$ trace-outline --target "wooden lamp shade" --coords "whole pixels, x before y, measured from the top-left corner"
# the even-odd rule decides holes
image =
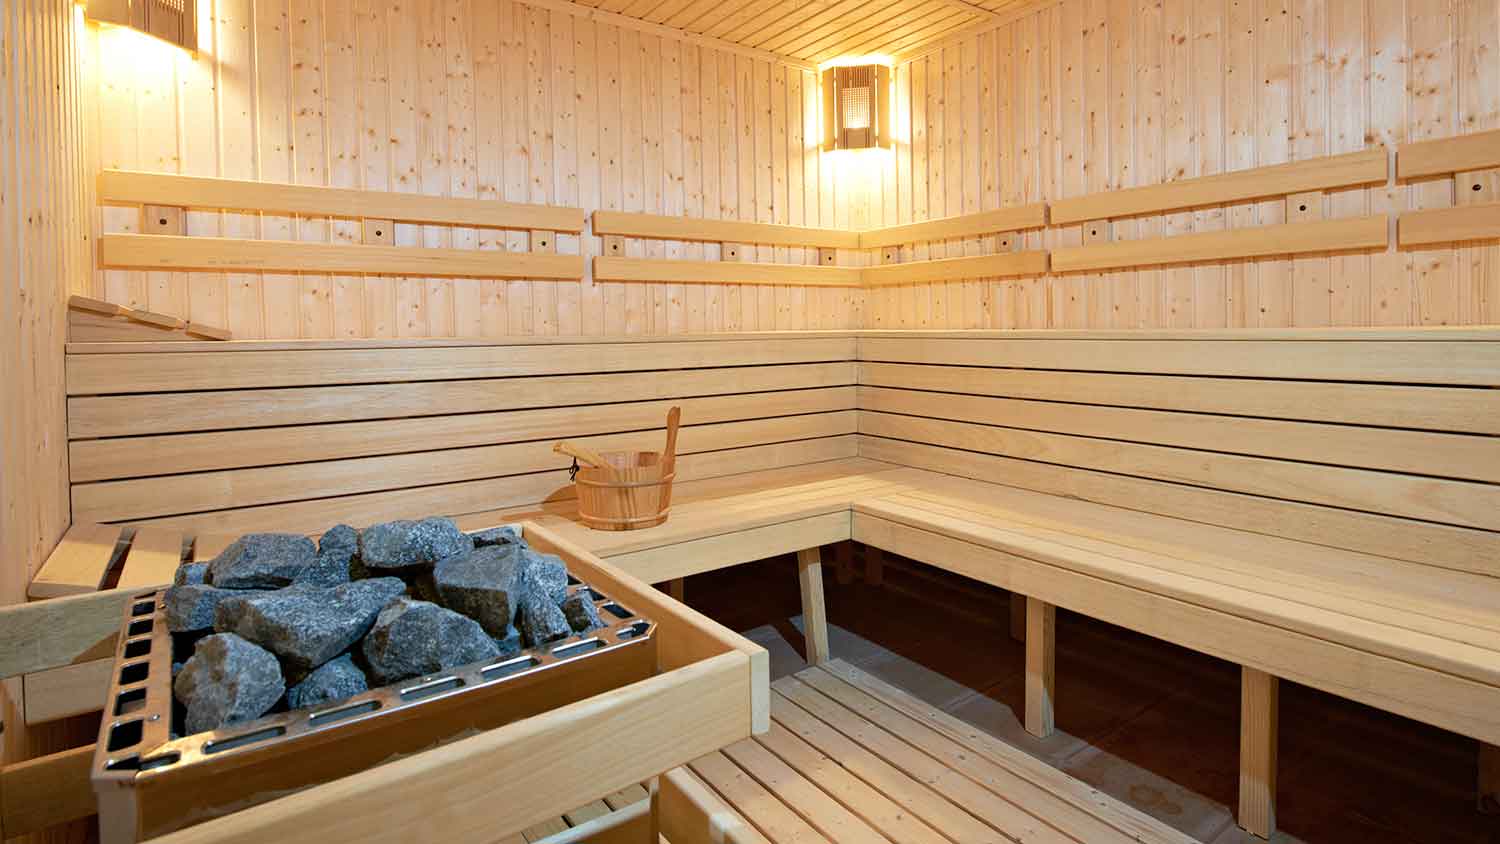
[[[195,0],[87,0],[85,15],[89,20],[129,27],[188,50],[197,50],[197,9]]]
[[[890,68],[884,65],[869,64],[853,66],[835,66],[824,70],[822,75],[824,116],[822,148],[826,151],[838,149],[859,149],[891,146],[890,117]]]

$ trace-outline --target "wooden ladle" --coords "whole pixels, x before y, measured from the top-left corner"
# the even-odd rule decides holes
[[[663,477],[670,475],[675,469],[676,445],[681,412],[680,407],[674,406],[669,411],[667,422],[667,437],[661,460],[662,466],[661,472]]]
[[[606,480],[617,480],[616,469],[602,454],[585,446],[573,444],[567,441],[562,441],[554,445],[554,452],[570,456],[602,471]]]

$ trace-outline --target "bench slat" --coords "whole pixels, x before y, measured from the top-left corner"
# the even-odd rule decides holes
[[[544,501],[565,502],[573,499],[567,471],[558,470],[451,483],[441,483],[368,493],[208,511],[141,520],[139,524],[160,524],[213,533],[240,533],[262,529],[317,533],[340,521],[359,526],[396,518],[419,518],[437,513],[464,513],[508,509],[530,512],[540,511]],[[677,471],[679,481],[724,476],[856,457],[856,441],[852,434],[680,456]]]
[[[97,591],[103,583],[114,560],[122,537],[122,529],[118,526],[79,522],[69,528],[32,580],[26,594],[33,599],[51,598]]]
[[[382,490],[440,482],[459,482],[494,476],[565,469],[572,459],[553,453],[551,439],[544,441],[428,451],[373,457],[280,465],[73,485],[74,517],[98,521],[137,519]],[[854,434],[856,422],[854,410],[682,428],[678,444],[679,455]],[[656,430],[608,435],[572,438],[575,443],[602,450],[660,450],[663,434]]]
[[[1500,529],[1500,488],[1489,484],[1443,480],[1349,468],[1314,465],[1095,438],[1015,430],[975,424],[861,411],[859,424],[862,435],[926,443],[1026,460],[1083,467],[1093,470],[1250,494],[1491,530]]]
[[[860,410],[919,416],[1029,430],[1352,467],[1494,482],[1500,481],[1500,444],[1488,437],[1279,420],[1010,399],[863,386],[859,390]]]
[[[1180,340],[987,339],[905,338],[867,337],[860,340],[860,361],[1096,372],[1131,372],[1162,375],[1191,375],[1377,383],[1436,384],[1489,387],[1500,386],[1500,342],[1453,341],[1438,339],[1423,341],[1307,340],[1195,340],[1186,335]]]
[[[977,480],[999,481],[1034,491],[1263,534],[1493,576],[1500,576],[1500,538],[1493,532],[1338,509],[1183,484],[1165,482],[918,443],[861,436],[860,453],[864,457]]]
[[[459,414],[592,404],[622,397],[640,401],[835,387],[855,383],[855,363],[842,362],[604,374],[547,375],[513,378],[186,392],[160,392],[141,395],[80,396],[68,400],[69,437],[73,439],[357,421],[431,415],[435,412]]]
[[[878,513],[880,505],[867,505],[853,516],[854,539],[990,584],[1205,653],[1488,742],[1500,744],[1500,688],[1422,666],[1112,582],[1003,551],[971,539],[911,525]]]
[[[1238,615],[1356,648],[1427,666],[1491,685],[1500,686],[1500,651],[1494,647],[1494,635],[1474,637],[1488,640],[1484,646],[1396,626],[1396,618],[1372,620],[1322,607],[1310,601],[1310,594],[1299,600],[1241,582],[1227,584],[1212,578],[1164,567],[1158,555],[1135,551],[1116,545],[1030,529],[990,517],[976,518],[971,512],[893,496],[877,503],[859,506],[883,517],[926,528],[935,528],[948,535],[1141,590]]]
[[[539,345],[428,346],[401,348],[254,351],[242,349],[210,352],[131,352],[69,356],[68,395],[80,395],[407,382],[554,375],[565,373],[613,373],[638,371],[813,363],[854,360],[853,337],[812,337],[796,339],[720,340],[643,343],[594,343]]]
[[[1071,372],[888,363],[860,363],[858,380],[861,385],[1084,404],[1182,411],[1481,434],[1500,434],[1500,391],[1488,389],[1254,379],[1169,376],[1132,373]]]
[[[430,449],[448,449],[536,440],[588,437],[602,434],[661,430],[670,406],[681,406],[683,417],[698,425],[854,410],[854,387],[829,388],[692,399],[681,399],[367,421],[74,441],[69,445],[70,472],[73,483],[102,480],[372,456]]]

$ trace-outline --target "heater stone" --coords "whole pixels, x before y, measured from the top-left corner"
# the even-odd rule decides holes
[[[257,596],[224,600],[216,610],[215,629],[221,632],[232,632],[271,651],[281,659],[289,680],[299,682],[312,671],[354,645],[370,628],[382,607],[405,591],[405,584],[398,578],[385,577],[358,581],[330,588],[299,586]]]
[[[220,634],[204,637],[173,682],[174,696],[186,707],[185,729],[190,733],[214,730],[229,724],[255,719],[269,711],[280,699],[285,689],[279,663],[273,654],[234,634]]]
[[[403,520],[377,524],[364,529],[359,536],[359,555],[364,566],[376,574],[386,571],[429,566],[442,559],[472,550],[474,542],[449,519],[434,517],[417,521]]]
[[[500,649],[478,623],[468,617],[432,603],[397,597],[380,610],[373,627],[363,642],[362,650],[374,680],[383,685],[469,663],[498,656]]]
[[[174,575],[174,585],[197,585],[207,583],[208,569],[208,563],[187,563],[179,566]]]
[[[523,597],[519,610],[519,625],[523,640],[531,648],[565,638],[573,632],[567,618],[557,604],[547,599],[543,594],[529,593]]]
[[[509,627],[504,636],[492,638],[499,650],[499,656],[504,657],[512,656],[520,651],[522,647],[522,639],[519,630],[514,627]]]
[[[249,596],[268,593],[221,589],[205,584],[185,584],[168,588],[163,600],[164,614],[169,630],[174,633],[187,633],[208,630],[214,626],[217,607],[224,601],[231,598],[243,599]]]
[[[290,708],[299,709],[340,701],[368,690],[369,686],[365,675],[355,663],[350,655],[346,653],[320,666],[299,683],[287,690],[287,701]]]
[[[351,581],[350,564],[359,547],[359,534],[354,528],[341,524],[324,533],[319,541],[317,555],[313,563],[301,572],[294,581],[298,585],[335,586]]]
[[[522,551],[524,562],[522,573],[524,591],[543,597],[553,604],[559,604],[567,598],[568,573],[565,564],[559,557],[548,554],[540,554],[525,547]]]
[[[277,588],[291,584],[304,567],[314,562],[317,550],[311,540],[304,536],[295,534],[261,533],[247,535],[235,541],[209,563],[209,581],[217,587],[235,589],[254,589]]]
[[[503,526],[488,529],[474,533],[470,535],[476,547],[481,547],[499,545],[513,545],[524,546],[525,544],[520,535],[513,526]]]
[[[570,596],[562,603],[560,608],[573,631],[583,633],[604,626],[597,609],[587,590],[582,590]]]
[[[491,636],[503,638],[512,625],[523,587],[522,574],[524,559],[517,545],[491,545],[477,548],[470,553],[457,555],[439,561],[433,572],[434,587],[442,605],[475,619]]]

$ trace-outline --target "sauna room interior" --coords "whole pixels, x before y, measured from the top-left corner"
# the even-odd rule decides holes
[[[0,50],[0,840],[30,842],[604,844],[1346,844],[1500,844],[1500,0],[3,0]]]

